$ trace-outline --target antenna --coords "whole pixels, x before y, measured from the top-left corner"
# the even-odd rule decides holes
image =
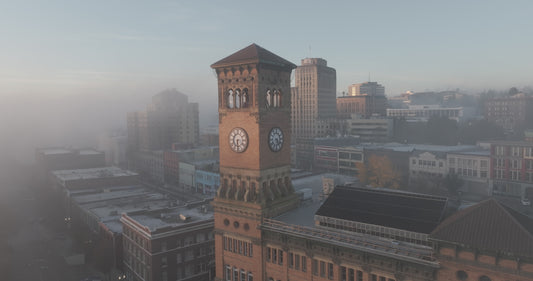
[[[312,57],[311,54],[311,45],[309,45],[308,53],[308,57],[311,58]]]
[[[370,73],[369,71],[368,76],[368,82],[371,82]]]

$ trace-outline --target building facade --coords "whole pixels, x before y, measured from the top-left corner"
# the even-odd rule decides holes
[[[490,187],[490,151],[486,150],[481,151],[461,152],[453,152],[447,154],[447,159],[448,173],[457,175],[461,179],[463,180],[463,185],[459,190],[464,193],[478,194],[484,196],[488,196],[492,194]]]
[[[533,119],[533,97],[525,96],[522,94],[518,94],[514,96],[490,99],[485,102],[485,118],[489,121],[503,128],[507,132],[514,133],[518,131],[523,131],[524,129],[528,129]]]
[[[292,119],[292,133],[294,139],[305,138],[323,137],[329,134],[327,124],[336,118],[336,73],[335,69],[327,66],[327,61],[320,58],[306,58],[301,60],[301,66],[298,66],[295,71],[295,89],[292,93],[291,115]]]
[[[491,143],[490,154],[490,166],[491,188],[494,194],[499,194],[516,197],[533,199],[533,143],[527,142],[500,141]]]
[[[181,93],[174,89],[168,89],[156,95],[152,98],[152,102],[145,111],[133,112],[128,113],[127,119],[128,137],[128,152],[133,153],[142,150],[162,150],[171,149],[173,143],[197,145],[199,141],[199,118],[198,103],[189,103],[188,98],[185,94]]]
[[[141,211],[122,214],[121,220],[123,227],[123,251],[124,269],[128,280],[135,281],[157,281],[181,280],[196,281],[211,280],[214,275],[214,252],[213,213],[204,206],[189,206],[168,209]]]
[[[387,99],[385,95],[385,88],[376,82],[364,82],[366,83],[354,84],[348,87],[348,96],[337,97],[337,113],[339,118],[344,119],[350,118],[351,114],[356,114],[364,118],[368,118],[372,116],[385,116],[387,107]]]
[[[462,118],[463,114],[463,108],[461,107],[448,108],[437,105],[409,105],[409,108],[387,108],[387,117],[401,118],[405,118],[406,120],[421,121],[426,121],[433,117],[443,117],[453,120],[458,121]]]

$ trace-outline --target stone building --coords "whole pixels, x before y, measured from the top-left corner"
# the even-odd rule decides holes
[[[186,206],[164,209],[139,211],[122,214],[121,220],[123,228],[123,252],[124,268],[127,278],[132,281],[149,280],[159,280],[163,281],[176,280],[185,280],[196,281],[211,280],[214,275],[214,265],[213,212],[209,211],[207,205],[199,205],[189,204]]]
[[[290,169],[290,97],[285,95],[290,87],[290,72],[296,66],[257,45],[253,44],[211,65],[217,72],[220,125],[220,173],[221,185],[214,200],[215,281],[290,280],[388,281],[445,280],[479,280],[484,281],[506,279],[525,281],[530,280],[533,272],[531,237],[533,226],[531,220],[507,210],[510,215],[502,217],[501,212],[477,222],[484,225],[482,234],[478,234],[475,227],[466,228],[469,232],[458,231],[451,236],[446,230],[455,223],[463,223],[464,212],[442,223],[448,212],[446,198],[409,193],[392,190],[372,189],[337,186],[324,202],[313,194],[311,202],[300,203],[292,185]],[[514,247],[503,247],[504,253],[490,250],[482,241],[456,239],[455,237],[478,237],[496,239],[501,237]],[[515,234],[515,242],[502,232],[508,225]],[[492,219],[502,219],[499,232],[491,229],[500,226]],[[487,254],[489,262],[481,261]],[[523,249],[517,249],[515,245],[523,245]]]
[[[354,84],[349,87],[347,96],[337,97],[336,104],[337,102],[337,113],[339,118],[344,119],[348,119],[352,114],[356,114],[364,118],[368,118],[372,116],[386,116],[387,100],[384,87],[376,82],[366,82],[364,83]]]

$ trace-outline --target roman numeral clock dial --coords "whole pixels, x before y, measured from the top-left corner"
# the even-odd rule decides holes
[[[248,138],[247,134],[245,130],[241,128],[235,128],[233,129],[232,129],[229,135],[229,144],[232,150],[236,152],[240,153],[245,151],[248,145]]]
[[[270,149],[274,152],[277,152],[281,150],[283,143],[283,133],[281,129],[277,127],[273,128],[272,128],[269,134],[269,145]]]

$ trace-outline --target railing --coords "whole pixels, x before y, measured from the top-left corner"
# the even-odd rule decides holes
[[[317,239],[334,243],[341,246],[394,257],[409,260],[420,263],[437,265],[436,259],[433,256],[433,251],[432,247],[411,244],[392,240],[383,240],[378,237],[362,234],[331,231],[325,229],[288,224],[283,222],[270,219],[264,219],[261,228],[268,230],[277,231],[300,236],[306,238],[315,240]]]

